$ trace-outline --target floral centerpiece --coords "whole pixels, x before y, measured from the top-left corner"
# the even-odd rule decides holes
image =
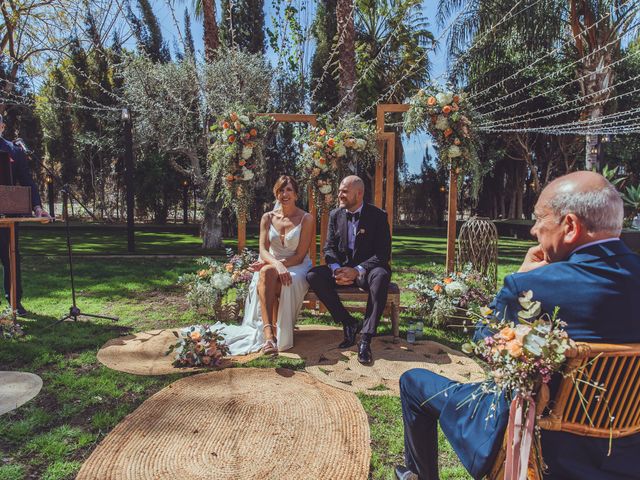
[[[234,254],[232,250],[227,249],[227,262],[220,262],[208,257],[198,258],[197,263],[202,267],[196,272],[179,276],[178,283],[185,286],[187,291],[186,298],[192,308],[214,315],[221,316],[223,303],[241,305],[246,297],[253,273],[250,267],[258,258],[257,254],[247,249],[240,254]]]
[[[404,128],[408,134],[422,130],[430,133],[437,149],[440,161],[445,167],[459,170],[465,170],[469,175],[472,181],[474,196],[478,193],[482,172],[477,151],[477,141],[473,129],[474,113],[462,92],[454,92],[435,86],[431,86],[426,89],[422,89],[409,100],[409,109],[405,116]]]
[[[486,305],[491,301],[494,292],[489,278],[474,271],[469,264],[463,271],[444,276],[432,275],[417,275],[413,282],[407,287],[416,294],[415,313],[425,318],[426,322],[434,326],[440,326],[449,323],[452,319],[459,318],[466,319],[465,310],[479,314],[482,306]]]
[[[221,116],[215,123],[210,126],[211,140],[208,157],[212,166],[211,179],[212,187],[222,184],[219,195],[223,198],[225,206],[233,206],[238,214],[247,215],[250,207],[253,203],[256,180],[264,175],[265,169],[263,151],[265,137],[269,128],[274,120],[268,116],[257,116],[238,108]]]
[[[228,354],[229,350],[222,337],[215,328],[205,325],[195,325],[173,332],[178,339],[177,343],[169,348],[167,355],[174,351],[177,353],[173,365],[177,367],[217,367],[221,366],[223,357]]]
[[[302,183],[313,192],[317,208],[321,211],[330,208],[337,194],[338,184],[341,178],[349,173],[356,174],[358,170],[365,168],[374,162],[377,154],[376,138],[374,128],[365,122],[348,117],[333,125],[322,128],[318,127],[311,127],[307,130],[302,139],[306,146],[303,152],[301,160],[302,174]]]
[[[518,324],[497,319],[489,309],[485,309],[481,315],[475,315],[491,331],[496,333],[476,342],[471,342],[463,345],[463,352],[476,354],[488,364],[489,372],[487,380],[481,384],[480,389],[483,393],[494,393],[511,400],[510,414],[507,444],[507,460],[505,468],[505,478],[515,479],[526,478],[527,466],[530,451],[534,438],[536,415],[536,394],[540,387],[549,383],[554,373],[559,371],[566,361],[566,351],[576,346],[564,329],[566,324],[559,319],[557,307],[552,315],[541,314],[541,303],[533,300],[533,291],[527,291],[518,299],[522,309],[518,314]],[[538,465],[542,465],[542,459],[538,457]]]

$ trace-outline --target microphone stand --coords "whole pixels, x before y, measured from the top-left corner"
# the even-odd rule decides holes
[[[76,295],[73,268],[73,258],[68,209],[68,197],[70,197],[78,203],[91,217],[94,221],[98,221],[94,214],[73,194],[68,184],[64,183],[58,175],[45,165],[43,161],[37,157],[31,152],[24,148],[24,143],[22,143],[23,151],[34,161],[46,171],[49,176],[61,185],[61,192],[63,196],[63,211],[67,213],[65,220],[65,225],[67,246],[67,250],[72,297],[72,305],[69,309],[69,313],[55,322],[52,327],[71,318],[76,323],[80,316],[118,321],[118,317],[109,316],[85,313],[81,311],[76,302]]]

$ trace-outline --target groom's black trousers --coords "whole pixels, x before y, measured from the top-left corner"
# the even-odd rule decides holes
[[[388,270],[382,267],[375,267],[366,273],[361,280],[356,278],[356,285],[368,291],[369,293],[366,309],[364,323],[361,333],[375,335],[378,324],[386,306],[388,287],[390,282],[391,274]],[[307,280],[319,299],[327,308],[335,320],[341,322],[345,325],[353,324],[353,318],[339,299],[338,292],[341,287],[336,285],[331,269],[327,265],[313,267],[306,275]]]

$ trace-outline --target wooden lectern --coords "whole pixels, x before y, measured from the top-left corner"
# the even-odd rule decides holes
[[[17,223],[47,223],[51,220],[47,218],[23,217],[0,217],[0,228],[8,228],[10,233],[10,237],[9,252],[11,280],[10,299],[12,317],[15,321],[16,316],[17,296],[17,278],[16,255],[16,241],[15,228]]]

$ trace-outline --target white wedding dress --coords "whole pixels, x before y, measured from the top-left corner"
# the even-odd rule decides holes
[[[229,325],[221,323],[217,323],[213,326],[223,335],[232,355],[243,355],[260,350],[265,342],[259,297],[257,291],[259,272],[255,272],[249,287],[249,291],[246,299],[243,321],[241,325]],[[293,347],[293,331],[295,322],[301,309],[304,297],[308,289],[306,274],[313,266],[308,254],[299,265],[287,267],[293,282],[288,286],[282,285],[277,318],[277,346],[279,351],[284,351]],[[270,253],[276,258],[282,260],[294,255],[299,242],[302,222],[285,234],[283,243],[276,229],[271,225],[269,229]]]

